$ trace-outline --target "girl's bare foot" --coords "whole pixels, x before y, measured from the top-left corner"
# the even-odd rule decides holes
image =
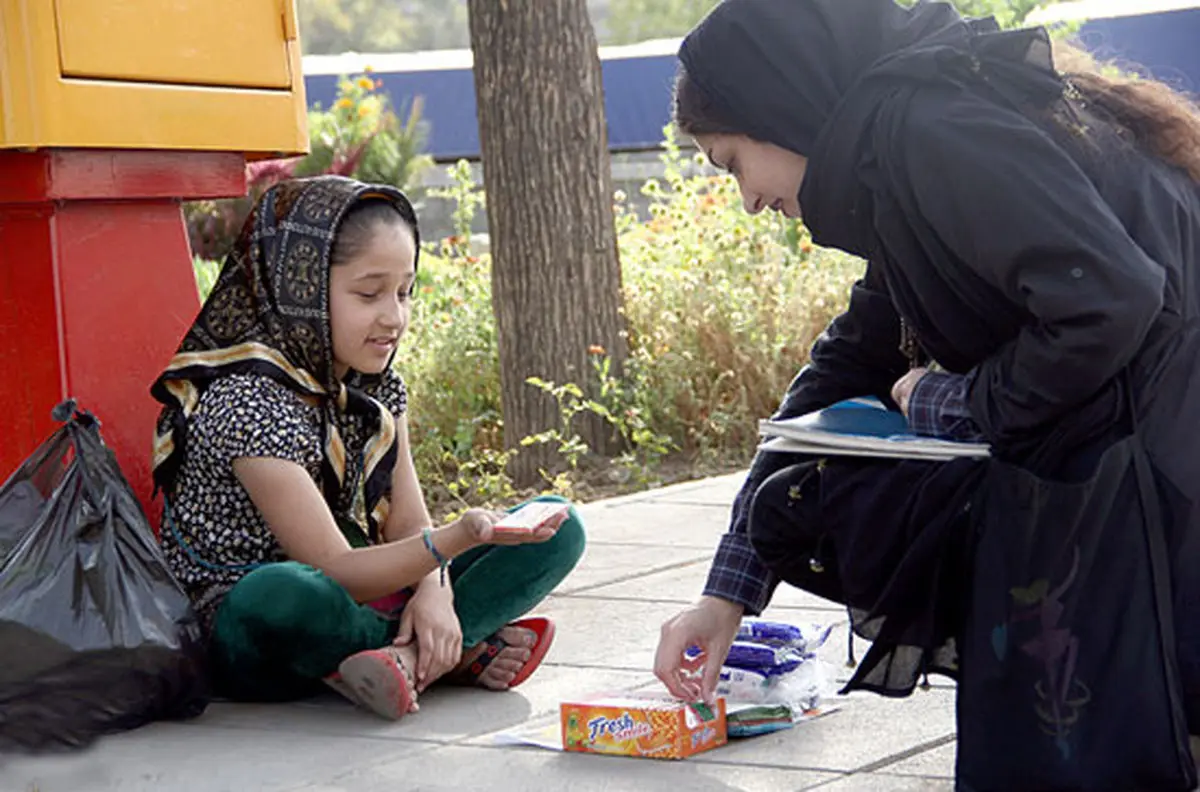
[[[496,635],[509,646],[498,648],[485,641],[465,651],[459,666],[447,676],[449,681],[469,680],[473,684],[494,690],[506,690],[531,656],[531,651],[537,640],[537,636],[532,630],[515,627],[504,627]],[[486,652],[495,652],[496,656],[489,662],[476,664]]]

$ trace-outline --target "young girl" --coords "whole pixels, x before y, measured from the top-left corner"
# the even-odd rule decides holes
[[[1034,595],[1048,636],[1019,650],[1045,658],[1051,682],[1011,688],[1023,697],[1057,685],[1059,657],[1072,692],[1055,693],[1049,755],[1086,756],[1094,772],[1192,774],[1175,750],[1182,716],[1126,704],[1180,683],[1190,731],[1200,735],[1200,115],[1184,99],[1157,82],[1110,79],[1089,63],[1055,65],[1044,29],[1001,32],[986,20],[966,21],[948,3],[917,3],[908,9],[890,0],[725,0],[682,42],[674,119],[712,162],[740,184],[746,211],[774,210],[804,220],[816,243],[867,259],[866,274],[855,286],[846,312],[833,321],[784,397],[777,417],[810,413],[843,399],[872,394],[906,413],[918,434],[986,442],[994,462],[819,459],[767,452],[758,455],[733,510],[701,600],[665,624],[655,669],[684,698],[711,693],[720,666],[711,662],[701,683],[682,676],[681,654],[690,645],[705,646],[710,657],[725,658],[742,615],[765,607],[780,580],[848,605],[856,632],[876,642],[847,687],[907,696],[925,671],[959,676],[959,648],[980,647],[984,663],[1014,656],[1005,621],[968,630],[968,608]],[[971,542],[1079,542],[1106,530],[1076,577],[1068,552],[1025,557],[1029,565],[1060,563],[1052,578],[980,586],[1007,573],[1004,554],[976,557]],[[1062,612],[1058,580],[1138,596],[1105,603],[1091,595]],[[1152,668],[1159,643],[1146,641],[1124,656],[1116,650],[1122,632],[1161,624],[1162,665]],[[1152,572],[1158,588],[1150,606],[1147,537],[1159,537],[1169,550],[1170,569]],[[960,747],[997,713],[960,707]],[[1034,778],[1034,767],[1050,767],[1015,751],[996,750],[995,759]],[[1142,656],[1142,672],[1101,689],[1098,679],[1112,679],[1115,665]],[[1095,493],[1093,512],[1038,507]],[[1077,725],[1060,705],[1097,701]],[[1062,735],[1075,724],[1090,750],[1076,748]],[[1083,668],[1093,673],[1091,698],[1078,693]],[[1093,490],[1095,471],[1121,469]],[[1001,493],[977,510],[976,492]],[[1054,53],[1080,60],[1079,52],[1053,45]],[[1148,459],[1135,473],[1121,459]],[[1080,648],[1078,630],[1096,639]]]
[[[284,182],[261,196],[207,301],[152,393],[163,405],[156,437],[154,474],[165,496],[162,542],[172,570],[189,594],[210,636],[215,691],[237,700],[285,700],[306,696],[328,684],[354,702],[392,720],[417,709],[417,695],[438,679],[502,690],[522,683],[540,663],[553,637],[553,624],[543,617],[512,622],[540,602],[575,567],[584,547],[584,530],[572,509],[524,538],[492,532],[500,514],[472,509],[451,524],[433,528],[414,471],[408,439],[405,385],[391,366],[399,340],[408,325],[420,248],[416,215],[403,193],[336,176]]]

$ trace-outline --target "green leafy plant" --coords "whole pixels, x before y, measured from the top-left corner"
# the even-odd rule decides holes
[[[221,259],[228,254],[248,214],[262,193],[278,182],[287,178],[329,174],[354,177],[367,182],[389,184],[408,191],[415,201],[418,195],[410,188],[433,161],[422,152],[428,133],[421,118],[419,98],[412,101],[402,118],[396,114],[387,95],[379,93],[377,81],[368,73],[339,80],[338,99],[329,110],[314,108],[307,116],[311,152],[305,157],[259,161],[247,165],[247,195],[239,198],[190,202],[183,206],[193,254],[203,259]]]
[[[557,402],[559,425],[523,438],[520,442],[522,447],[548,443],[552,443],[558,453],[566,463],[567,470],[552,475],[544,469],[540,471],[555,492],[562,493],[569,491],[574,481],[573,475],[578,471],[580,458],[591,450],[575,431],[573,426],[575,417],[581,413],[601,409],[599,405],[586,399],[582,389],[574,383],[555,384],[536,377],[530,377],[525,382],[546,392]]]
[[[431,158],[421,153],[428,136],[421,115],[422,100],[418,96],[397,114],[387,95],[377,92],[379,84],[369,71],[354,78],[344,78],[339,81],[338,98],[328,112],[317,108],[308,114],[311,153],[295,163],[294,174],[300,176],[334,173],[351,176],[367,182],[388,184],[402,188],[412,185],[421,172],[432,164]]]
[[[726,176],[705,176],[702,156],[683,153],[671,128],[666,128],[662,178],[648,181],[642,191],[651,199],[648,222],[639,217],[625,200],[618,200],[618,231],[621,248],[631,349],[626,386],[647,425],[671,439],[685,455],[744,460],[757,441],[757,419],[773,412],[790,379],[806,360],[813,340],[845,305],[849,286],[863,271],[862,261],[813,246],[804,225],[775,213],[745,214],[735,182]]]
[[[647,423],[642,408],[637,405],[637,394],[628,388],[633,379],[619,379],[611,375],[611,360],[600,347],[592,347],[594,371],[600,384],[598,400],[588,398],[581,387],[573,383],[556,384],[533,376],[526,382],[549,395],[557,402],[559,425],[521,439],[521,445],[552,444],[566,463],[566,469],[553,474],[543,470],[542,476],[558,493],[571,495],[579,479],[580,460],[592,451],[575,430],[576,418],[585,413],[600,417],[619,434],[626,450],[613,460],[613,480],[648,485],[659,481],[653,469],[669,452],[678,448],[670,437],[659,433]]]

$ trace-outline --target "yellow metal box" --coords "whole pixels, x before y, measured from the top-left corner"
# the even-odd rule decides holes
[[[0,0],[0,148],[38,148],[49,147],[233,151],[254,157],[304,153],[308,146],[295,0]]]

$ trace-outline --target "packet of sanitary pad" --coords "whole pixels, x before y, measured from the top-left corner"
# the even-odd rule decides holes
[[[769,677],[785,674],[795,670],[805,660],[804,656],[795,650],[787,647],[774,647],[735,640],[723,665],[733,668],[755,671]]]
[[[735,641],[754,643],[771,646],[792,648],[804,655],[813,653],[826,642],[832,630],[832,625],[821,625],[813,624],[801,626],[755,619],[746,618],[741,621]]]

